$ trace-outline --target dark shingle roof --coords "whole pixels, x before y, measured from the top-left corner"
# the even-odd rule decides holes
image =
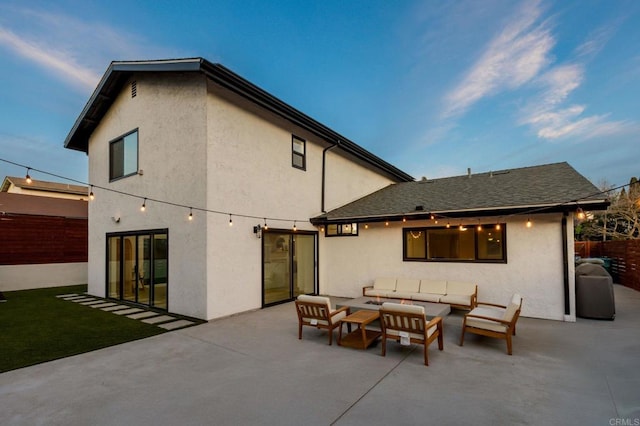
[[[605,196],[589,181],[567,163],[558,163],[445,178],[393,184],[351,203],[312,219],[316,223],[351,220],[400,219],[404,217],[424,217],[430,214],[453,217],[506,214],[542,209],[546,212],[553,211],[576,210],[578,205],[593,210],[605,208],[608,203]]]

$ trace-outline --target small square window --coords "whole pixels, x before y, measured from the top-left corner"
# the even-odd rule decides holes
[[[138,131],[136,130],[110,142],[109,153],[110,168],[109,169],[109,178],[112,180],[138,173]]]
[[[296,136],[292,136],[292,166],[299,169],[306,170],[306,153],[305,155],[306,147],[306,141]]]

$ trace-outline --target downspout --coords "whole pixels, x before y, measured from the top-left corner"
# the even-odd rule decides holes
[[[564,301],[565,309],[564,311],[565,315],[570,315],[570,300],[569,277],[569,267],[568,250],[567,223],[567,219],[568,213],[565,211],[562,218],[562,239],[563,255],[564,277]]]
[[[332,145],[324,149],[322,155],[322,171],[321,194],[321,209],[322,213],[326,213],[325,204],[325,191],[326,183],[325,185],[326,173],[326,153],[330,150],[339,146],[340,142],[339,140]]]

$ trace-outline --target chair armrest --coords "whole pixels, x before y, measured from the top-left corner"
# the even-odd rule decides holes
[[[477,305],[481,305],[497,307],[501,308],[506,309],[506,307],[507,306],[498,304],[483,302],[477,302]]]
[[[470,317],[480,319],[486,320],[499,323],[507,326],[511,324],[511,321],[507,321],[500,319],[493,318],[479,315],[471,314],[466,314],[465,317],[466,318]]]
[[[341,312],[346,311],[346,314],[349,315],[350,313],[350,307],[346,306],[344,306],[340,308],[335,310],[330,313],[330,316],[333,316]]]
[[[362,289],[362,295],[365,296],[365,292],[367,289],[371,289],[375,286],[371,285],[369,286],[364,286]]]
[[[442,324],[442,318],[438,316],[430,320],[425,326],[425,330],[430,328],[434,326],[441,326]]]

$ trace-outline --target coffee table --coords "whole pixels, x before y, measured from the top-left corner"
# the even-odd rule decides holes
[[[378,311],[384,302],[401,303],[401,299],[396,299],[372,297],[367,297],[365,296],[336,303],[337,308],[344,306],[348,306],[351,312],[357,312],[363,310],[374,311]],[[405,304],[419,305],[424,307],[426,318],[431,319],[438,316],[443,317],[447,316],[451,311],[451,307],[447,304],[427,302],[412,300],[404,300]],[[368,302],[375,302],[373,303],[366,303]]]
[[[379,311],[373,310],[361,310],[349,315],[342,319],[339,328],[338,341],[338,345],[361,349],[366,349],[380,337],[382,333],[376,330],[366,329],[366,325],[378,320],[380,316]],[[356,324],[359,328],[346,335],[343,339],[342,334],[342,325],[345,324]]]

